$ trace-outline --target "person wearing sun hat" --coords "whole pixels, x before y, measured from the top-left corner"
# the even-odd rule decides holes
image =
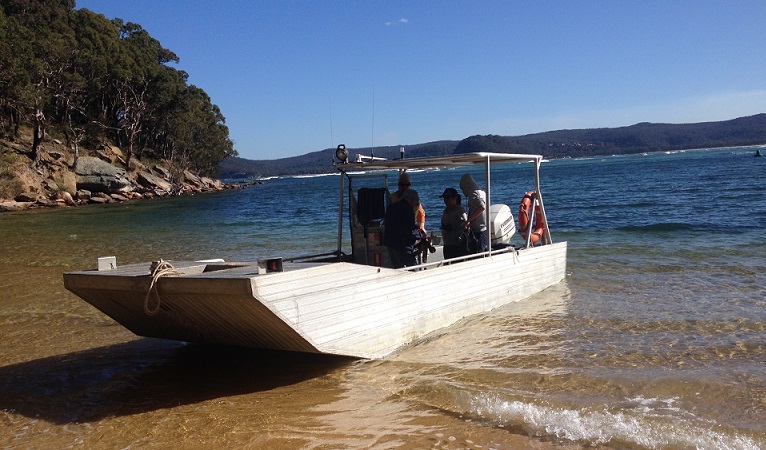
[[[397,202],[403,198],[403,195],[406,190],[410,189],[412,183],[409,175],[405,172],[401,172],[398,181],[397,186],[398,190],[391,194],[391,199],[392,203]]]
[[[402,200],[405,192],[409,190],[412,184],[411,177],[405,172],[400,173],[397,185],[398,186],[398,190],[391,194],[391,202],[394,203]],[[425,234],[425,212],[421,204],[419,203],[413,207],[413,212],[415,216],[415,223]]]
[[[417,264],[416,254],[419,253],[416,241],[424,239],[426,236],[415,223],[413,208],[419,204],[419,196],[416,190],[408,189],[403,192],[403,200],[390,204],[385,213],[383,243],[388,249],[393,268],[411,267]]]
[[[442,214],[441,223],[442,238],[444,243],[443,251],[445,259],[455,258],[466,254],[465,246],[463,242],[463,225],[467,219],[467,215],[465,210],[461,205],[461,199],[456,189],[447,187],[439,197],[444,199],[445,207]]]

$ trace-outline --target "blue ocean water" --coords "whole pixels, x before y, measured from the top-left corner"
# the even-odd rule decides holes
[[[325,421],[350,447],[382,444],[368,436],[404,435],[401,441],[415,447],[434,446],[450,433],[464,436],[463,447],[504,448],[498,431],[531,437],[535,443],[618,448],[660,448],[749,449],[766,448],[766,166],[766,158],[753,158],[754,148],[730,148],[557,160],[542,163],[542,189],[553,240],[570,243],[566,281],[524,302],[466,320],[426,342],[404,350],[385,361],[355,363],[332,372],[326,384],[343,391],[344,401],[316,401]],[[56,283],[61,271],[93,267],[97,256],[116,255],[119,264],[164,259],[197,259],[219,257],[232,261],[277,256],[289,257],[333,251],[336,244],[339,175],[273,178],[248,188],[194,197],[146,201],[35,214],[0,215],[0,234],[5,237],[0,255],[4,278],[21,281],[30,270],[51,274],[48,283]],[[426,228],[436,230],[443,204],[438,197],[445,187],[457,187],[462,170],[439,170],[412,174],[413,186],[419,193],[427,213]],[[16,327],[18,311],[37,311],[41,319],[25,322],[31,333],[50,332],[53,321],[45,314],[62,294],[60,289],[30,303],[28,291],[19,288],[0,304],[5,326]],[[533,190],[531,166],[513,164],[492,169],[492,203],[507,203],[514,213],[524,192]],[[86,316],[87,320],[66,321],[66,326],[83,331],[104,320],[70,297],[54,314]],[[235,409],[244,410],[263,399],[254,392],[239,399]],[[211,402],[206,413],[221,416],[240,414]],[[297,397],[319,395],[297,382],[290,392]],[[314,441],[332,446],[335,441],[321,433],[309,434]],[[111,371],[119,372],[126,357],[111,359]],[[226,440],[227,445],[246,445],[249,441]],[[92,428],[78,430],[86,442]],[[219,444],[225,442],[200,438],[198,443]],[[76,341],[69,329],[57,331]],[[484,172],[474,171],[475,178],[481,182]],[[186,411],[186,420],[194,420],[194,413]],[[20,335],[14,327],[5,335]]]

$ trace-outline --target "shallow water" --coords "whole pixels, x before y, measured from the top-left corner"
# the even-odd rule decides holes
[[[252,260],[269,256],[295,256],[334,249],[338,176],[269,180],[263,185],[204,196],[52,211],[0,214],[0,445],[4,448],[499,448],[649,448],[766,449],[766,190],[762,182],[766,163],[749,149],[721,149],[547,162],[543,166],[543,190],[554,240],[570,242],[567,280],[527,300],[464,321],[380,361],[200,346],[136,337],[63,288],[61,273],[95,266],[96,256],[116,255],[119,264],[159,259],[202,259]],[[442,207],[437,196],[448,185],[456,186],[462,172],[446,170],[412,176],[428,214],[427,224],[436,224]],[[492,172],[493,183],[508,179],[506,187],[492,190],[492,200],[508,203],[514,211],[525,190],[530,168],[512,165]]]

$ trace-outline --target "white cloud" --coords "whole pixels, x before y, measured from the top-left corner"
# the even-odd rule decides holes
[[[409,19],[405,18],[400,18],[399,20],[395,21],[391,21],[385,22],[386,27],[387,26],[390,26],[398,24],[407,24],[409,23]]]

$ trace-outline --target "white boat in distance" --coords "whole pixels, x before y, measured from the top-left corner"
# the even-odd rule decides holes
[[[341,161],[334,165],[341,172],[336,251],[294,259],[273,258],[254,262],[194,261],[157,261],[117,267],[114,257],[99,258],[99,269],[64,273],[65,287],[138,335],[173,340],[294,351],[343,355],[362,358],[382,358],[468,316],[492,310],[507,303],[519,301],[561,281],[565,277],[567,242],[553,243],[540,188],[541,155],[476,153],[437,157],[349,162],[345,146],[339,146],[335,156]],[[390,268],[386,249],[381,244],[384,211],[389,201],[388,176],[399,177],[395,171],[484,165],[487,200],[487,224],[509,208],[491,204],[491,164],[530,162],[530,196],[521,191],[518,196],[533,200],[527,207],[532,217],[523,221],[538,233],[522,232],[527,241],[517,246],[506,244],[516,228],[512,215],[492,232],[493,248],[487,252],[444,261],[442,247],[436,244],[426,263],[402,269]],[[347,208],[352,247],[351,255],[342,252],[344,217]],[[381,183],[381,188],[355,188],[356,184]]]

